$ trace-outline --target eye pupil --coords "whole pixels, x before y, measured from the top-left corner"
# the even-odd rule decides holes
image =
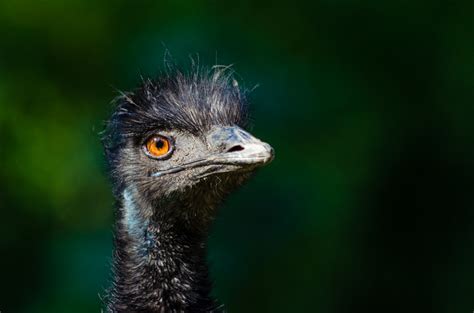
[[[157,140],[155,144],[158,149],[162,149],[163,148],[165,143],[164,142],[161,138]]]

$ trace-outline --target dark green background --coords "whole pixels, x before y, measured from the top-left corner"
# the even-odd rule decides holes
[[[200,64],[233,64],[241,83],[250,88],[259,84],[251,95],[255,135],[274,145],[277,155],[273,163],[260,171],[250,183],[230,198],[222,210],[210,238],[210,255],[217,296],[227,305],[229,312],[473,312],[474,304],[474,2],[321,0],[304,2],[210,1],[47,1],[0,1],[0,311],[5,312],[100,312],[100,295],[108,284],[112,243],[113,201],[106,176],[99,134],[112,108],[110,101],[118,94],[116,89],[131,90],[139,81],[139,76],[156,75],[162,67],[166,47],[181,65],[189,66],[189,54],[199,53]]]

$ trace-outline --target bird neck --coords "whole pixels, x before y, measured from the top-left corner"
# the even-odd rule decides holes
[[[132,195],[126,191],[122,202],[119,206],[119,218],[116,226],[115,243],[115,251],[113,263],[115,277],[110,295],[108,310],[112,312],[219,312],[218,306],[210,296],[211,287],[206,260],[206,243],[207,232],[186,227],[184,222],[177,220],[170,216],[152,212],[169,212],[180,208],[173,208],[169,211],[162,208],[148,208],[135,201]]]

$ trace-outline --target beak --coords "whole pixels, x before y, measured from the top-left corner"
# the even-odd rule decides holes
[[[218,152],[212,159],[213,163],[218,164],[225,164],[256,167],[257,166],[262,166],[272,161],[274,157],[274,150],[270,145],[254,137],[251,134],[236,126],[230,127],[219,127],[211,130],[211,131],[207,137],[207,141],[210,146],[211,150]]]
[[[247,132],[236,126],[229,126],[225,127],[217,127],[211,130],[206,139],[212,154],[204,158],[198,159],[173,167],[148,174],[152,177],[158,177],[179,172],[188,169],[212,165],[218,166],[218,169],[214,168],[200,174],[196,179],[218,173],[226,172],[229,170],[222,170],[221,165],[229,165],[236,166],[240,168],[246,168],[253,169],[267,164],[273,160],[274,156],[274,150],[270,145],[254,137]]]

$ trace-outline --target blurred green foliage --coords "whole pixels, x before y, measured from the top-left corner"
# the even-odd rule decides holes
[[[5,0],[0,2],[0,293],[1,312],[100,312],[100,296],[108,284],[112,242],[113,201],[105,172],[99,134],[112,108],[110,102],[119,90],[134,89],[142,76],[156,75],[162,67],[165,49],[169,49],[178,63],[189,66],[188,55],[198,53],[201,64],[233,64],[243,84],[250,88],[259,84],[251,96],[255,135],[271,143],[278,153],[274,162],[225,203],[211,235],[210,257],[217,296],[234,312],[473,312],[474,303],[474,1],[443,2],[439,1],[372,1],[337,0],[256,2],[252,1],[115,1],[95,0],[49,1]]]

